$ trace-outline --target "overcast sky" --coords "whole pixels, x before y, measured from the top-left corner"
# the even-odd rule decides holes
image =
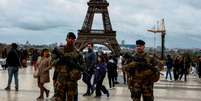
[[[125,43],[130,44],[134,43],[138,39],[143,39],[147,42],[147,46],[160,46],[160,34],[154,34],[146,31],[147,29],[151,29],[156,23],[157,20],[164,18],[165,20],[165,25],[167,32],[166,37],[165,44],[167,48],[201,48],[201,0],[107,0],[110,4],[109,8],[109,12],[113,30],[117,31],[117,39],[120,44],[122,40],[125,40]],[[48,44],[57,42],[58,43],[65,43],[66,33],[70,31],[77,33],[77,30],[81,28],[85,17],[88,6],[86,4],[88,0],[0,0],[0,42],[7,43],[16,42],[20,43],[24,43],[28,41],[33,44]],[[93,28],[102,28],[102,23],[100,15],[96,15],[94,21]],[[154,37],[155,39],[156,44],[154,45]]]

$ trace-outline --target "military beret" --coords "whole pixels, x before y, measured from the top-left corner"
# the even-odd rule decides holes
[[[74,39],[76,39],[76,37],[74,33],[73,32],[69,32],[67,35],[67,38],[71,38],[70,37]]]
[[[145,42],[142,40],[137,40],[136,43],[136,45],[145,45]]]

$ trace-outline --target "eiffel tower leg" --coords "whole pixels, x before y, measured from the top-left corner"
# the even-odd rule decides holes
[[[94,17],[94,13],[93,9],[95,9],[93,7],[89,7],[84,21],[82,28],[82,30],[84,30],[88,32],[91,30]]]
[[[106,11],[102,14],[103,20],[104,28],[106,32],[108,32],[112,31],[112,26],[110,21],[109,14],[107,8],[103,11]]]
[[[88,40],[83,38],[78,38],[75,43],[76,48],[81,51],[85,48],[88,42]]]
[[[114,38],[112,39],[108,39],[111,40],[107,43],[109,43],[108,48],[111,50],[113,54],[119,56],[120,54],[120,48],[116,39]]]

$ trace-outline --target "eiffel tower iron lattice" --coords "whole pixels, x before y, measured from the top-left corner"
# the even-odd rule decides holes
[[[78,30],[78,37],[75,43],[76,47],[80,50],[82,50],[86,47],[88,42],[91,42],[95,44],[99,44],[103,45],[107,47],[116,55],[120,55],[120,48],[118,43],[116,39],[116,31],[113,31],[112,26],[111,24],[109,15],[108,10],[109,3],[105,0],[90,0],[88,3],[88,10],[82,27],[81,30]],[[102,14],[103,26],[104,27],[103,30],[92,29],[92,25],[95,13],[96,14]]]

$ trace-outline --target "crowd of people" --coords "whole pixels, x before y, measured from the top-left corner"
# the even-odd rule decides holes
[[[101,51],[97,52],[94,52],[92,42],[88,42],[86,46],[88,50],[87,52],[83,53],[76,49],[75,44],[76,37],[73,32],[68,32],[66,39],[66,45],[61,47],[55,47],[53,50],[45,48],[40,51],[36,49],[32,51],[31,60],[31,64],[34,69],[34,76],[38,81],[38,85],[40,92],[38,99],[44,99],[44,93],[48,98],[50,90],[44,87],[44,84],[50,82],[50,69],[54,68],[53,80],[54,94],[52,98],[53,101],[78,101],[78,80],[82,80],[86,85],[86,93],[83,94],[83,96],[92,96],[95,91],[95,97],[101,97],[103,94],[110,98],[109,90],[105,86],[103,82],[107,75],[108,80],[109,84],[109,89],[113,89],[118,82],[118,69],[121,69],[123,73],[124,84],[128,84],[128,87],[131,93],[131,98],[135,101],[140,101],[141,96],[143,96],[144,101],[154,101],[153,90],[154,82],[158,81],[160,77],[160,71],[163,70],[163,65],[167,66],[166,71],[165,79],[168,79],[168,75],[171,81],[172,79],[172,70],[173,74],[174,80],[182,80],[184,75],[184,81],[187,81],[187,76],[191,70],[194,75],[198,75],[201,79],[201,56],[194,58],[187,54],[172,56],[168,54],[165,60],[165,63],[160,61],[152,55],[149,54],[144,51],[145,46],[145,42],[142,40],[136,40],[136,49],[132,55],[125,54],[121,54],[120,60],[121,60],[120,64],[122,67],[118,65],[118,57],[112,54],[105,54]],[[28,56],[28,52],[24,50],[19,51],[16,43],[12,43],[10,51],[9,49],[8,54],[4,54],[6,61],[6,66],[8,70],[8,82],[7,86],[5,90],[9,91],[11,86],[10,87],[13,75],[15,79],[15,90],[18,91],[19,90],[18,77],[18,72],[20,67],[27,67],[26,63]]]
[[[188,54],[182,54],[178,55],[167,55],[166,62],[166,77],[165,77],[168,81],[168,77],[169,75],[169,80],[173,80],[172,77],[172,73],[170,72],[173,72],[173,77],[175,81],[180,80],[182,80],[182,78],[185,78],[183,79],[186,83],[187,82],[187,78],[188,74],[192,73],[194,77],[195,76],[199,76],[197,77],[201,78],[201,68],[200,64],[201,62],[201,58],[200,58],[201,56],[196,57],[190,57],[190,55]]]
[[[110,60],[108,60],[107,56],[101,52],[94,52],[93,47],[93,43],[87,43],[88,52],[82,54],[75,48],[74,44],[76,37],[73,32],[69,32],[66,38],[66,46],[56,47],[52,50],[45,48],[41,50],[36,49],[32,51],[32,55],[30,56],[31,64],[33,68],[34,73],[34,78],[36,78],[38,82],[38,86],[40,90],[40,93],[38,99],[44,99],[44,93],[48,98],[50,90],[44,87],[44,84],[50,82],[50,72],[49,74],[50,69],[54,68],[53,81],[54,90],[54,94],[52,98],[56,101],[62,101],[66,100],[71,101],[78,101],[78,90],[77,86],[78,86],[77,82],[81,77],[82,73],[82,80],[87,86],[87,92],[82,96],[91,96],[95,91],[95,96],[98,97],[102,96],[104,93],[108,98],[110,95],[108,89],[104,86],[103,82],[106,76],[106,72],[111,72],[108,75],[110,87],[113,88],[115,84],[117,79],[115,79],[117,75],[117,61],[116,57],[110,56]],[[14,75],[15,81],[15,90],[18,91],[19,89],[18,77],[19,69],[22,67],[26,67],[24,60],[27,61],[28,57],[27,51],[23,50],[18,50],[18,46],[16,43],[12,43],[11,48],[8,52],[6,58],[6,65],[8,72],[9,76],[8,80],[8,84],[5,90],[10,91],[11,89],[11,82]],[[111,85],[112,82],[112,87]]]

